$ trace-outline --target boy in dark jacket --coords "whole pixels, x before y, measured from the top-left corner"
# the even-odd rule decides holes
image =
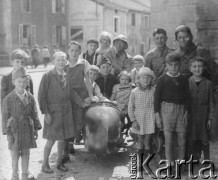
[[[112,69],[111,64],[109,60],[105,58],[103,58],[99,63],[98,65],[100,69],[100,74],[98,78],[96,80],[97,85],[100,87],[101,92],[106,98],[110,99],[110,98],[112,94],[112,90],[114,85],[119,83],[118,82],[117,78],[114,75],[110,74]]]
[[[96,65],[97,61],[97,58],[96,51],[98,47],[98,41],[95,39],[89,39],[87,42],[87,51],[82,54],[82,59],[84,59],[88,61],[91,65],[94,64]]]

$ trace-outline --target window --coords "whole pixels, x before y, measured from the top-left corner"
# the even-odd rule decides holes
[[[117,33],[119,32],[119,17],[117,16],[114,17],[114,23],[113,21],[114,27],[114,32]]]
[[[72,26],[71,28],[70,37],[71,35],[70,39],[73,40],[80,42],[83,41],[83,27],[81,26]]]
[[[67,44],[66,41],[66,27],[64,26],[53,26],[52,29],[52,43],[55,47],[55,45],[64,46]]]
[[[26,45],[31,46],[35,44],[36,42],[36,26],[34,25],[20,24],[19,27],[19,45],[21,46]]]
[[[136,17],[135,13],[132,13],[131,16],[131,25],[134,26],[136,25]]]
[[[21,3],[22,8],[22,12],[26,13],[30,13],[31,11],[31,0],[22,0]]]
[[[143,57],[145,54],[145,43],[142,42],[141,45],[141,51],[140,49],[141,52],[140,53]]]
[[[65,0],[52,0],[52,13],[60,13],[64,14],[65,12]]]
[[[149,17],[150,16],[146,15],[144,16],[144,20],[143,20],[145,24],[145,28],[149,28],[150,26]]]

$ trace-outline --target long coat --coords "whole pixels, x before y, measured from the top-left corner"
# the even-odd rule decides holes
[[[9,142],[9,149],[12,150],[19,150],[19,151],[36,147],[36,143],[34,137],[34,130],[38,130],[42,128],[39,120],[37,112],[36,105],[33,95],[31,95],[28,91],[27,94],[28,102],[25,106],[19,98],[16,93],[14,89],[12,92],[11,92],[4,98],[2,112],[2,128],[3,134],[7,134]],[[12,117],[14,119],[11,122],[9,127],[7,126],[8,122],[8,119]]]
[[[72,108],[70,98],[70,93],[69,80],[67,76],[66,79],[66,85],[64,86],[60,75],[57,74],[56,69],[54,69],[44,74],[41,81],[38,94],[38,98],[40,109],[43,115],[44,114],[48,113],[50,114],[52,119],[52,123],[49,125],[44,122],[43,137],[43,138],[51,140],[62,140],[66,139],[71,138],[75,135],[75,126],[72,112]]]
[[[188,135],[188,140],[193,141],[200,140],[204,143],[208,143],[209,139],[209,131],[207,128],[207,124],[209,119],[215,120],[214,117],[214,103],[213,90],[212,83],[208,80],[205,78],[200,82],[199,86],[197,86],[192,76],[189,80],[190,91],[191,97],[191,112],[190,116],[188,132],[189,136]]]
[[[8,74],[3,76],[1,82],[1,106],[3,102],[3,100],[6,96],[7,95],[13,90],[14,90],[15,86],[12,83],[12,72]],[[32,95],[33,93],[33,84],[32,80],[30,76],[28,76],[28,84],[26,90],[30,92]]]
[[[83,102],[86,97],[88,97],[88,93],[87,88],[85,84],[84,77],[85,79],[85,69],[86,65],[88,62],[87,61],[83,59],[79,59],[77,64],[76,64],[73,66],[67,65],[66,68],[67,75],[69,76],[70,89],[71,95],[72,105],[73,111],[73,115],[75,120],[76,130],[78,134],[81,131],[85,124],[84,119],[84,110],[82,106],[85,103]],[[72,95],[74,91],[76,94],[76,95],[73,99]],[[76,97],[76,101],[75,99]]]

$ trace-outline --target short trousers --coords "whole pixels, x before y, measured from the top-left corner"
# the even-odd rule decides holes
[[[183,122],[183,118],[185,113],[184,105],[171,103],[163,102],[162,101],[161,108],[161,116],[163,123],[163,130],[165,131],[176,132],[180,132],[184,133],[186,132],[186,128]]]

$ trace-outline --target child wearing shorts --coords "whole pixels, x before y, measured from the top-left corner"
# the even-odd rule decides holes
[[[188,80],[186,77],[179,73],[180,61],[181,61],[180,56],[174,53],[167,55],[166,60],[166,64],[167,72],[162,76],[161,76],[157,82],[156,89],[154,97],[154,108],[156,119],[157,127],[161,129],[163,128],[165,139],[165,150],[166,160],[174,167],[173,148],[173,137],[175,132],[177,134],[178,148],[178,155],[177,159],[184,160],[186,139],[186,134],[187,118],[189,106],[189,87]]]

